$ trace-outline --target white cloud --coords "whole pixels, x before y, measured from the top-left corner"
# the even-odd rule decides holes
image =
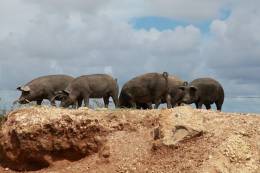
[[[179,27],[174,30],[169,30],[161,32],[157,30],[153,29],[149,31],[143,30],[138,31],[133,29],[132,26],[125,22],[115,22],[107,18],[97,17],[82,16],[82,19],[77,19],[77,23],[81,23],[78,28],[73,28],[74,22],[71,23],[71,18],[58,15],[49,14],[37,19],[22,38],[17,37],[11,43],[16,42],[16,53],[20,53],[20,59],[34,62],[38,62],[42,68],[37,68],[37,64],[23,63],[18,66],[32,66],[27,69],[16,67],[16,71],[22,70],[28,74],[22,77],[25,80],[29,80],[33,74],[39,74],[63,72],[77,76],[86,73],[101,73],[105,67],[109,66],[113,70],[113,74],[123,81],[145,71],[163,71],[167,70],[174,71],[178,71],[177,68],[185,65],[180,65],[181,61],[188,61],[196,63],[196,59],[190,55],[199,51],[198,46],[200,43],[200,30],[192,26],[183,27]],[[14,57],[10,63],[19,60],[13,52],[7,51],[5,56]],[[16,80],[8,81],[3,78],[3,80],[11,85],[15,85],[18,81],[14,78],[21,78],[14,75],[11,77]],[[32,65],[36,66],[35,69]]]
[[[30,24],[31,20],[38,14],[37,10],[31,5],[29,5],[22,2],[24,1],[18,0],[11,0],[13,1],[7,0],[1,0],[0,5],[0,26],[1,24],[0,31],[0,40],[14,33],[24,34],[22,33],[27,29]]]
[[[105,72],[113,74],[122,83],[134,76],[145,72],[156,71],[160,72],[165,71],[176,74],[187,80],[206,75],[215,77],[225,84],[229,93],[240,91],[246,93],[256,93],[259,88],[260,82],[257,75],[260,67],[259,57],[260,53],[259,19],[260,15],[257,8],[260,4],[256,1],[251,4],[246,2],[226,0],[215,1],[167,0],[142,0],[122,1],[116,0],[104,1],[100,0],[96,1],[80,0],[74,1],[66,0],[61,2],[57,0],[35,1],[15,0],[11,1],[3,0],[0,4],[0,78],[1,88],[13,88],[37,76],[55,73],[66,73],[76,76],[84,74]],[[145,30],[136,30],[129,23],[132,17],[140,17],[145,15],[169,17],[188,21],[213,20],[210,27],[210,34],[206,35],[196,27],[191,25],[185,27],[179,26],[173,29],[161,31],[155,29]],[[222,8],[230,8],[232,12],[230,17],[223,21],[219,19],[219,13]]]
[[[117,19],[124,19],[133,17],[146,16],[156,16],[167,17],[182,20],[193,21],[208,20],[218,18],[221,16],[221,10],[228,10],[232,5],[235,0],[214,0],[216,1],[208,0],[196,0],[198,1],[190,0],[124,0],[126,1],[118,0],[112,0],[100,9],[99,13],[112,18]]]
[[[217,18],[220,15],[219,12],[220,9],[226,7],[231,3],[227,0],[219,0],[215,1],[207,0],[200,0],[198,1],[190,0],[144,0],[147,6],[148,12],[150,12],[150,14],[154,14],[160,16],[172,17],[174,18],[181,19],[185,19],[189,21],[194,20],[204,20]]]
[[[104,73],[107,74],[114,76],[113,75],[113,67],[111,66],[105,66],[104,69]]]
[[[223,39],[224,39],[227,29],[227,25],[226,21],[218,20],[214,20],[211,25],[210,27],[210,31],[215,35],[220,38]]]
[[[91,14],[96,14],[100,9],[108,4],[112,0],[72,0],[61,0],[63,1],[57,0],[46,0],[42,1],[28,0],[22,0],[24,4],[25,3],[30,3],[35,5],[44,12],[47,13],[52,13],[57,14],[55,13],[63,14],[65,15],[73,12],[77,12]]]
[[[226,21],[222,21],[216,20],[212,22],[210,31],[211,37],[207,42],[205,46],[203,51],[208,68],[212,68],[215,72],[218,77],[223,79],[226,84],[232,83],[232,85],[236,85],[239,87],[230,87],[227,89],[231,92],[241,93],[242,92],[248,92],[248,90],[251,90],[251,95],[260,94],[259,89],[260,82],[258,74],[260,70],[260,39],[259,35],[260,23],[259,19],[260,15],[258,8],[260,4],[257,0],[253,3],[241,2],[234,7],[231,15]],[[246,86],[247,90],[246,88],[242,86]],[[237,90],[233,89],[236,88]]]

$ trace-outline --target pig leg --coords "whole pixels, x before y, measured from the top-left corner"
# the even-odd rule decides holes
[[[211,105],[209,104],[207,104],[205,105],[207,110],[211,109]]]
[[[220,102],[215,102],[216,106],[218,111],[221,111],[222,107],[222,104],[218,103]]]
[[[85,107],[89,107],[89,96],[85,96],[84,99],[84,103]]]
[[[195,103],[197,109],[201,109],[203,104],[199,102],[200,103]]]
[[[109,96],[107,96],[103,97],[103,98],[105,106],[105,108],[108,108],[109,102]]]
[[[77,108],[77,104],[75,102],[72,106],[73,109],[76,109]]]
[[[111,96],[115,105],[116,109],[117,108],[119,104],[118,97],[114,95],[112,96]]]
[[[144,109],[142,104],[138,103],[137,102],[136,106],[137,104],[136,109],[142,109],[143,108]]]
[[[56,106],[55,99],[53,99],[51,98],[53,97],[49,98],[49,100],[51,104],[51,106]]]
[[[137,109],[152,109],[152,104],[150,103],[137,103]]]
[[[171,107],[174,108],[177,104],[175,100],[176,99],[171,98]]]
[[[157,100],[155,102],[155,107],[153,108],[157,109],[158,109],[158,108],[161,103],[161,99]],[[167,106],[168,108],[168,103]]]
[[[43,100],[44,99],[40,100],[37,100],[37,105],[41,105]]]
[[[82,99],[78,99],[78,108],[82,106],[82,102],[83,100]]]
[[[167,108],[170,109],[172,108],[171,100],[173,99],[171,97],[168,93],[166,97]]]
[[[130,102],[131,108],[137,109],[137,105],[136,102],[135,102],[131,100]]]
[[[134,102],[133,101],[132,105],[135,110],[137,107],[136,103]]]
[[[152,103],[147,103],[147,109],[152,109]]]
[[[80,106],[81,108],[82,103],[82,99],[77,99],[77,101],[72,104],[72,108],[75,109],[79,108]]]

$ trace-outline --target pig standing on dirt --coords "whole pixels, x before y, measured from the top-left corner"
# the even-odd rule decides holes
[[[144,105],[148,105],[149,103],[155,103],[155,108],[158,108],[162,99],[166,100],[167,104],[167,107],[170,108],[171,106],[170,100],[170,96],[168,93],[168,74],[169,73],[165,72],[163,74],[157,73],[149,73],[139,76],[136,77],[132,79],[125,84],[124,85],[120,94],[119,100],[120,106],[121,107],[132,108],[130,107],[138,108],[138,106]],[[151,104],[147,107],[151,107]]]
[[[188,84],[188,82],[182,80],[176,76],[172,75],[169,75],[168,80],[168,92],[170,96],[170,100],[172,108],[173,108],[177,105],[180,105],[183,97],[184,95],[184,91],[178,88],[181,86],[187,86]],[[137,107],[135,108],[140,109],[151,109],[152,107],[152,103],[136,103]],[[161,104],[166,103],[166,101],[167,100],[163,99],[161,100]]]
[[[179,87],[183,86],[187,86],[188,84],[188,82],[184,81],[177,77],[172,75],[171,74],[168,78],[169,83],[168,84],[169,91],[167,92],[169,92],[172,108],[176,106],[176,105],[180,105],[183,97],[184,96],[184,92]],[[164,100],[162,100],[162,103],[166,103],[166,101]]]
[[[224,101],[224,90],[220,83],[217,81],[211,78],[200,78],[193,80],[188,86],[184,86],[178,87],[183,90],[185,94],[184,95],[182,101],[183,103],[190,104],[195,103],[196,107],[197,108],[201,109],[203,104],[206,106],[206,109],[211,109],[211,104],[215,103],[216,104],[217,110],[221,111],[222,105]]]
[[[48,99],[51,103],[51,105],[55,106],[55,101],[54,96],[55,98],[55,93],[61,90],[64,90],[68,85],[74,78],[70,76],[64,75],[50,75],[46,76],[43,76],[35,79],[31,81],[23,86],[18,87],[17,90],[21,91],[22,93],[18,101],[20,104],[24,104],[28,103],[32,101],[36,101],[38,106],[42,104],[43,99]]]
[[[94,74],[92,75],[86,75],[76,78],[71,82],[67,88],[58,94],[57,93],[57,97],[61,97],[62,98],[61,105],[63,107],[67,107],[74,104],[78,102],[78,106],[79,108],[82,104],[82,100],[84,100],[85,107],[89,107],[89,99],[92,98],[102,98],[104,99],[105,107],[107,108],[109,103],[109,99],[111,95],[116,107],[118,106],[118,94],[119,90],[117,82],[117,79],[115,79],[108,75],[104,74]]]

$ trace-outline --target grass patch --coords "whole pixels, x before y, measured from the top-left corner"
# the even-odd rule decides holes
[[[2,126],[2,125],[7,119],[7,117],[1,114],[0,115],[0,130]]]

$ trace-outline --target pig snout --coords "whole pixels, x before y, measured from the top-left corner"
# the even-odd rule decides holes
[[[189,104],[189,100],[185,99],[183,99],[182,102],[186,104]]]
[[[18,103],[22,104],[26,104],[30,102],[28,99],[22,97],[22,99],[21,97],[18,101]]]
[[[61,102],[60,106],[66,108],[70,106],[71,105],[75,104],[76,102],[76,101],[69,98],[68,98],[65,100],[61,101]]]
[[[188,104],[192,104],[192,102],[190,98],[186,96],[186,98],[185,96],[182,100],[182,103]]]

